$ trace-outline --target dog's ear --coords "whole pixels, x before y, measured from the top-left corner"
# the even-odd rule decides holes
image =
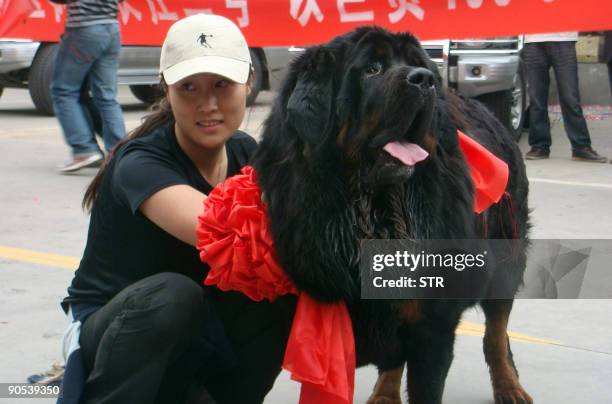
[[[296,83],[288,99],[286,110],[286,123],[307,144],[317,144],[323,141],[327,130],[331,123],[334,100],[334,83],[335,61],[334,54],[323,46],[309,48],[299,61],[300,65],[298,70]]]

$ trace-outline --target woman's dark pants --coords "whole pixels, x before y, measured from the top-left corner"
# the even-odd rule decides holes
[[[280,299],[273,304],[266,302],[254,302],[239,293],[206,291],[192,279],[176,273],[160,273],[137,282],[126,288],[86,320],[82,327],[80,341],[86,369],[90,372],[85,387],[83,403],[184,403],[198,386],[204,385],[219,404],[261,403],[279,373],[292,318],[294,303],[292,298]],[[219,327],[215,327],[211,309],[220,319]],[[226,349],[228,338],[232,349]],[[212,300],[205,293],[214,293]],[[222,334],[226,328],[227,340]]]

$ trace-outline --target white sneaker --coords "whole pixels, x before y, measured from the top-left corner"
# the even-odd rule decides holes
[[[83,168],[93,166],[104,160],[104,156],[98,152],[94,152],[94,153],[74,155],[73,159],[57,167],[61,173],[66,173],[73,172],[77,171]]]

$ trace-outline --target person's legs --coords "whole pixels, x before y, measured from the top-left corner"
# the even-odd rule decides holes
[[[86,78],[81,89],[80,97],[79,101],[83,108],[84,112],[93,134],[102,137],[102,123],[100,114],[90,94],[90,87],[88,78]]]
[[[125,136],[125,127],[121,108],[116,99],[117,95],[117,73],[119,62],[119,55],[121,46],[119,29],[116,24],[99,25],[100,35],[104,35],[108,40],[107,46],[103,54],[96,60],[91,69],[91,88],[94,101],[100,113],[102,120],[103,137],[106,151],[110,152],[113,147]]]
[[[591,146],[591,142],[587,126],[581,106],[578,82],[578,67],[575,46],[575,42],[565,41],[567,42],[552,42],[547,44],[556,80],[560,103],[565,129],[574,150]]]
[[[529,116],[530,120],[529,135],[529,145],[533,148],[538,148],[547,150],[551,147],[550,124],[548,113],[548,95],[550,82],[549,73],[550,64],[548,56],[542,43],[528,43],[524,45],[523,56],[528,85],[528,92],[530,103]]]
[[[64,133],[65,138],[72,150],[73,156],[101,153],[95,141],[88,121],[79,102],[82,85],[89,71],[97,56],[98,47],[90,43],[91,39],[86,35],[85,28],[66,29],[59,46],[52,79],[51,91],[55,112]]]
[[[612,104],[612,60],[611,60],[607,62],[607,66],[609,78],[610,91],[611,97],[610,103]]]
[[[198,363],[191,360],[198,355],[184,356],[202,331],[202,324],[205,320],[208,308],[202,288],[195,282],[183,275],[172,273],[162,273],[144,279],[124,289],[103,307],[89,317],[82,326],[80,340],[85,368],[89,371],[82,403],[125,403],[130,402],[147,403],[180,402],[184,399]]]

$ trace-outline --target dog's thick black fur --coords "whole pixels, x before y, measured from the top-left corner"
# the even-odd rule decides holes
[[[253,161],[269,212],[278,259],[299,288],[322,301],[347,301],[352,316],[359,364],[375,363],[382,372],[408,365],[408,390],[411,403],[440,403],[445,379],[452,359],[455,329],[464,310],[480,301],[487,318],[487,329],[484,340],[485,357],[490,368],[496,402],[532,402],[520,386],[506,335],[506,327],[513,300],[486,300],[487,295],[471,300],[426,300],[414,301],[360,300],[359,260],[361,239],[433,239],[514,238],[524,240],[522,247],[511,259],[497,264],[497,273],[514,292],[520,286],[524,269],[528,227],[527,180],[519,150],[510,134],[480,103],[443,93],[436,66],[426,55],[416,38],[408,34],[395,34],[373,27],[359,29],[339,37],[324,45],[310,48],[296,60],[264,126],[262,141]],[[474,190],[465,160],[458,144],[457,129],[461,129],[510,165],[510,176],[506,197],[479,216],[473,212]],[[427,159],[412,166],[402,164],[382,149],[385,144],[398,140],[416,143],[430,154]],[[384,392],[375,392],[370,402],[390,397]]]

